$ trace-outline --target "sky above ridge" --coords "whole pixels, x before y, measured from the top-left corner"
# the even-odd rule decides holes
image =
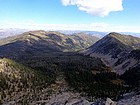
[[[140,32],[140,14],[139,12],[140,8],[139,3],[140,5],[140,0],[0,0],[0,28],[15,28],[34,29],[55,30],[80,30],[101,31],[107,31],[126,32]]]

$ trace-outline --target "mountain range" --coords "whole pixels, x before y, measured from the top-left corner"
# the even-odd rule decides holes
[[[73,33],[70,35],[66,35],[57,31],[49,31],[37,30],[35,31],[31,31],[25,32],[19,35],[5,38],[0,40],[0,92],[0,104],[11,104],[9,103],[17,104],[45,104],[64,105],[64,104],[68,105],[71,99],[72,101],[75,95],[75,98],[83,97],[84,99],[88,99],[88,101],[94,101],[91,103],[98,103],[98,99],[101,101],[108,97],[114,100],[118,101],[125,93],[130,92],[134,92],[134,96],[140,95],[140,70],[139,72],[140,64],[140,38],[128,35],[112,32],[100,39],[92,35],[86,34],[83,32]]]
[[[26,59],[28,57],[32,56],[36,56],[46,54],[50,52],[59,52],[76,51],[81,50],[90,46],[96,42],[99,38],[93,36],[85,35],[81,34],[83,33],[76,34],[69,36],[62,34],[58,32],[53,32],[55,31],[48,32],[40,30],[36,31],[31,31],[23,33],[23,34],[12,37],[10,37],[0,40],[0,56],[2,57],[22,59]]]
[[[81,32],[86,34],[95,36],[99,38],[102,38],[111,32],[107,32],[93,31],[88,31],[84,30],[86,31],[82,30],[84,31],[78,30],[58,30],[58,31],[67,35],[71,35],[76,33],[80,33]],[[128,32],[119,32],[120,34],[131,35],[138,37],[140,37],[140,33]]]
[[[100,38],[102,38],[111,32],[107,32],[93,31],[79,30],[45,30],[48,31],[57,31],[66,35],[71,35],[79,33],[82,33],[93,36]],[[8,37],[19,35],[25,32],[31,31],[35,31],[36,30],[27,29],[13,28],[10,28],[6,29],[0,29],[0,39],[2,39]],[[121,34],[132,35],[138,37],[140,37],[140,33],[128,32],[118,32]]]

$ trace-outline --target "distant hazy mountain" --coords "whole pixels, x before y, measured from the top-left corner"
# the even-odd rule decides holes
[[[87,49],[86,49],[84,53],[91,56],[94,56],[103,58],[106,62],[108,64],[112,67],[115,68],[113,69],[119,73],[124,73],[125,70],[129,69],[129,67],[131,67],[138,63],[138,60],[134,59],[133,60],[133,56],[130,57],[131,51],[135,50],[140,49],[140,38],[131,36],[129,35],[124,35],[117,33],[111,33],[109,34],[97,42]]]
[[[101,38],[108,34],[110,32],[105,32],[93,31],[89,31],[75,30],[60,30],[58,31],[67,35],[70,35],[78,33],[83,33],[94,36],[100,38]]]
[[[107,32],[93,31],[89,31],[75,30],[59,30],[59,32],[61,32],[65,34],[70,35],[78,33],[84,33],[90,35],[92,35],[99,38],[102,38],[111,32]],[[135,36],[136,37],[140,37],[140,33],[128,32],[119,32],[120,34],[131,35]]]
[[[95,31],[91,31],[77,30],[55,30],[57,31],[64,34],[69,35],[71,35],[79,33],[83,33],[94,36],[100,38],[101,38],[108,34],[109,33],[111,32],[105,32]],[[30,31],[32,30],[26,29],[22,29],[14,28],[10,28],[8,29],[0,29],[0,39],[3,38],[5,38],[11,36],[19,35],[25,32]],[[140,37],[140,33],[128,32],[119,32],[119,33],[128,35],[132,35],[138,37]]]
[[[0,29],[0,39],[5,38],[11,36],[13,36],[21,34],[28,31],[28,29],[18,29],[14,28],[10,28],[8,29]]]
[[[132,35],[136,37],[139,37],[140,39],[140,33],[128,32],[120,32],[121,34]]]
[[[107,34],[108,34],[108,32],[104,32],[92,31],[88,31],[74,30],[56,30],[59,32],[67,35],[71,35],[79,33],[83,33],[88,35],[92,35],[96,37],[101,38]],[[14,28],[10,28],[8,29],[0,29],[0,39],[3,38],[5,38],[11,36],[19,35],[25,32],[30,31],[32,30],[26,29],[22,29]]]

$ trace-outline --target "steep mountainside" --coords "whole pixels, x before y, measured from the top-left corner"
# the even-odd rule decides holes
[[[87,35],[75,35],[67,36],[58,32],[48,32],[40,30],[38,31],[32,31],[24,33],[18,36],[11,37],[4,39],[0,40],[0,56],[2,57],[6,57],[11,58],[11,57],[15,59],[25,59],[31,56],[36,56],[41,55],[39,56],[46,54],[50,52],[61,52],[72,51],[76,51],[81,50],[88,47],[94,43],[98,40],[98,38],[89,36]]]
[[[140,50],[134,50],[130,52],[129,57],[133,57],[133,58],[138,60],[138,62],[135,66],[134,64],[134,67],[130,67],[122,76],[122,77],[126,82],[126,83],[130,85],[131,88],[136,90],[137,94],[140,94]]]
[[[114,68],[115,71],[121,74],[124,73],[125,70],[129,69],[129,67],[131,67],[138,63],[138,60],[134,59],[134,58],[131,53],[131,51],[135,50],[140,49],[140,38],[135,37],[128,35],[122,35],[118,33],[111,33],[109,34],[100,40],[84,51],[84,54],[92,56],[100,57],[109,65]]]

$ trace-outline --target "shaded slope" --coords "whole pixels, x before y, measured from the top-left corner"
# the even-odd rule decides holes
[[[134,67],[129,68],[122,76],[122,77],[126,82],[126,84],[128,84],[130,88],[130,89],[134,89],[138,95],[139,93],[140,95],[140,50],[134,50],[130,52],[129,57],[131,57],[138,60],[138,62],[135,66],[134,64]]]

